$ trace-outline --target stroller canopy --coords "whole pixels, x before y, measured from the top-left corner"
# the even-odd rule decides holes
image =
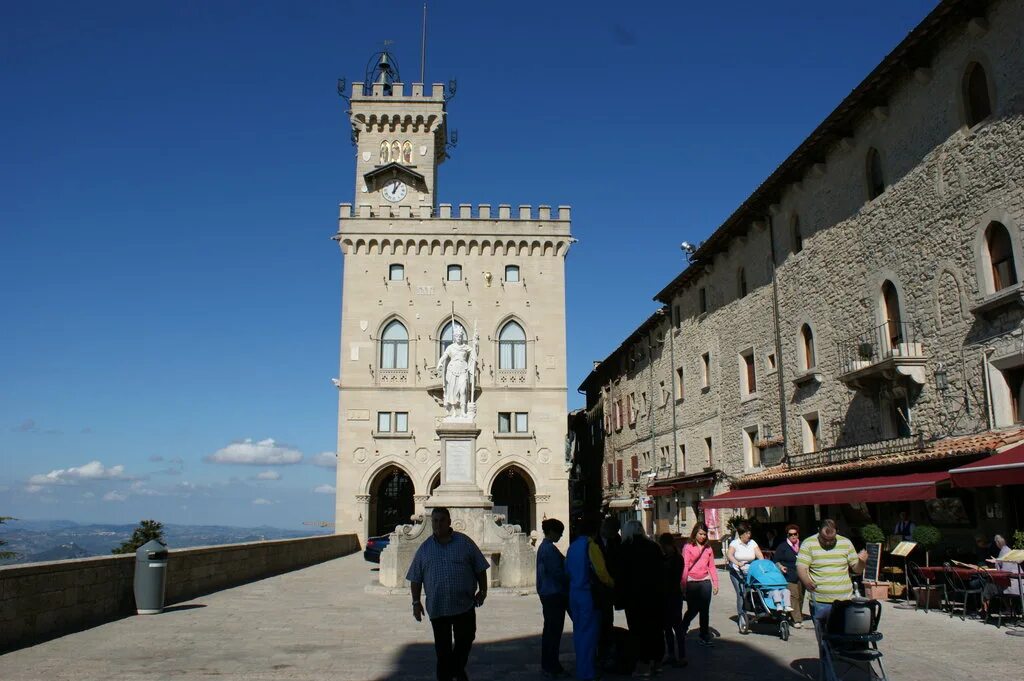
[[[772,561],[765,559],[761,559],[750,562],[746,578],[746,582],[748,586],[753,586],[758,588],[779,589],[787,588],[787,580],[776,565]]]

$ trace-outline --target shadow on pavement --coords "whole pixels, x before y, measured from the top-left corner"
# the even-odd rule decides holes
[[[800,677],[817,679],[817,660],[801,659],[788,664],[772,657],[740,640],[716,638],[714,646],[708,648],[698,645],[695,629],[687,639],[688,668],[665,666],[655,679],[693,679],[700,678],[730,680],[748,679],[754,681],[792,680]],[[474,643],[467,671],[469,678],[475,681],[534,679],[543,679],[540,669],[540,634],[532,636]],[[422,643],[404,646],[391,653],[392,673],[378,677],[378,681],[419,681],[435,679],[435,658],[432,639],[427,639]],[[560,651],[560,661],[574,679],[574,656],[571,632],[563,635]],[[605,671],[601,677],[607,681],[630,678],[626,675]],[[786,643],[779,641],[778,657],[786,658]]]
[[[183,611],[204,608],[208,607],[204,604],[196,603],[192,603],[190,604],[185,604],[169,606],[164,608],[163,612],[166,613],[178,611]]]

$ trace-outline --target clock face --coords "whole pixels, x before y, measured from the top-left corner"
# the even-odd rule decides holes
[[[382,194],[385,199],[392,202],[401,201],[407,194],[408,188],[404,183],[396,179],[388,181],[382,190]]]

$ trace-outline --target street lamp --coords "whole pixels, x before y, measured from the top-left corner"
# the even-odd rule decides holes
[[[941,392],[945,392],[949,387],[947,370],[944,364],[940,362],[937,365],[934,374],[936,389]]]

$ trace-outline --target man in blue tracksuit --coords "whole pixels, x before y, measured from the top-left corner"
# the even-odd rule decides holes
[[[580,524],[580,534],[570,545],[566,559],[566,567],[569,577],[569,608],[574,627],[573,635],[576,658],[576,678],[582,681],[589,681],[597,678],[596,661],[597,644],[600,632],[600,612],[595,608],[591,588],[595,578],[609,588],[614,587],[614,583],[606,567],[600,547],[593,539],[598,527],[593,518],[587,518]]]

